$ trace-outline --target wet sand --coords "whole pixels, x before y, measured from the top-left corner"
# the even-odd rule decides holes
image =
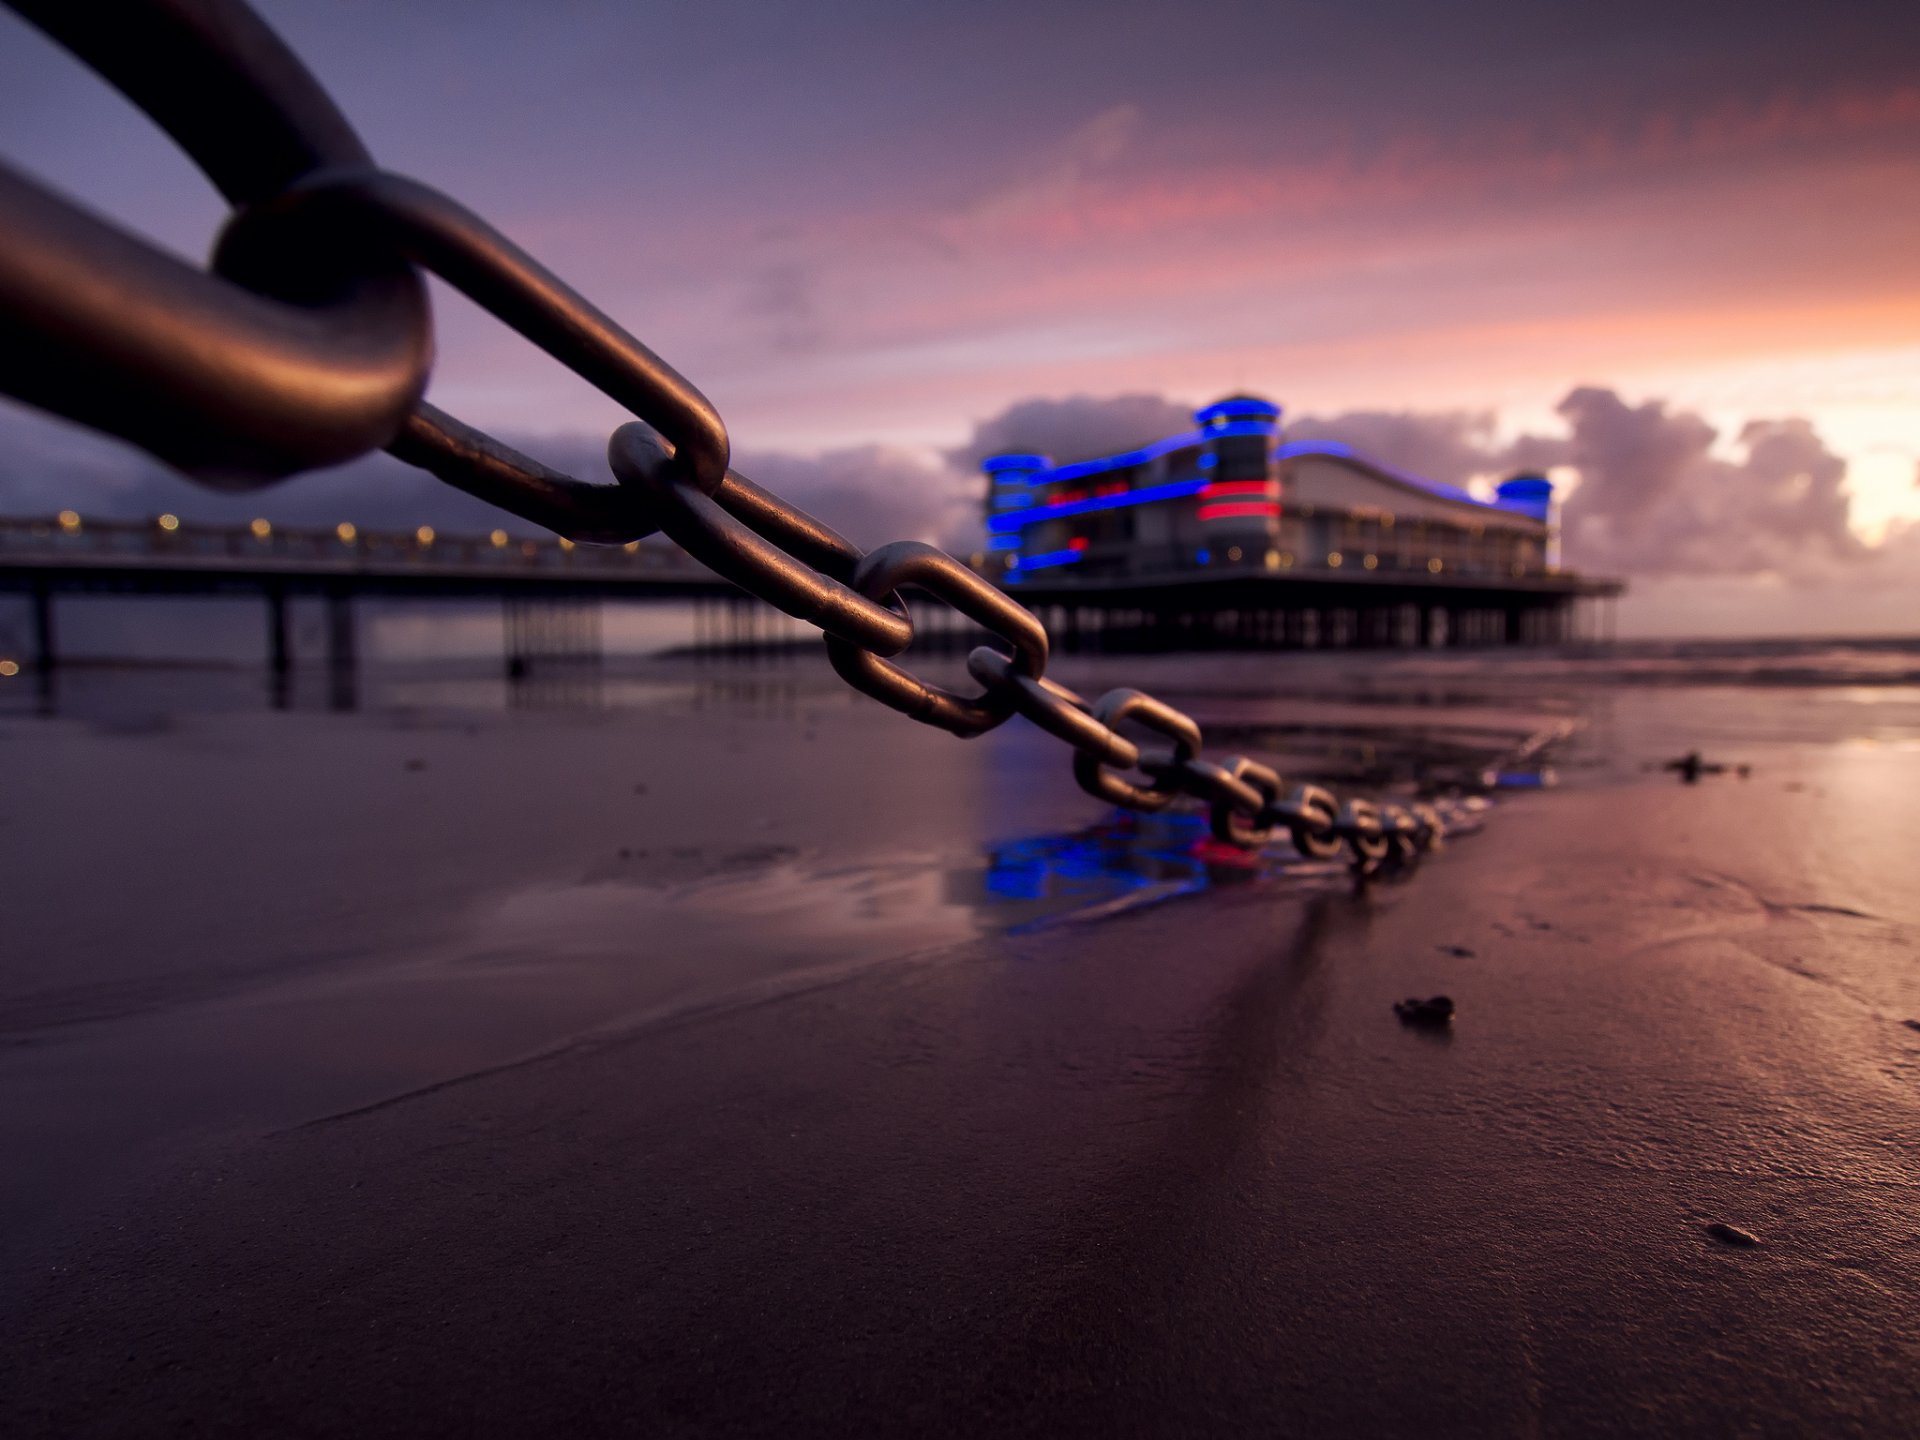
[[[726,1433],[1912,1433],[1920,1421],[1920,1006],[1909,857],[1919,852],[1920,751],[1900,735],[1773,739],[1742,752],[1757,774],[1684,787],[1636,768],[1676,719],[1671,705],[1613,718],[1635,741],[1566,790],[1505,799],[1487,826],[1394,885],[1275,869],[1198,885],[1142,883],[1092,918],[1093,892],[995,909],[1008,854],[1093,821],[1048,746],[1012,734],[963,748],[857,709],[809,718],[800,708],[633,717],[371,725],[303,717],[197,720],[117,748],[94,727],[32,732],[49,795],[110,797],[74,833],[119,833],[97,861],[128,903],[86,911],[65,833],[18,844],[31,793],[8,810],[9,863],[76,888],[15,909],[34,958],[10,962],[0,1074],[10,1146],[43,1178],[10,1184],[3,1406],[11,1434]],[[475,791],[490,782],[512,798],[516,845],[476,838]],[[1459,1004],[1450,1030],[1405,1028],[1391,1002],[1444,990]],[[832,759],[795,763],[792,725],[826,736]],[[89,978],[57,971],[96,946],[121,963]],[[340,821],[424,782],[382,825]],[[636,758],[618,806],[601,780],[620,753]],[[274,748],[293,734],[303,745],[298,786]],[[173,847],[152,845],[183,812],[196,818]]]

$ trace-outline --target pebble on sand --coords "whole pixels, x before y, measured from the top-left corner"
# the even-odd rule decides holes
[[[1395,1003],[1393,1009],[1404,1025],[1439,1028],[1449,1025],[1455,1012],[1454,1002],[1448,996],[1438,995],[1425,999],[1411,997]]]
[[[1749,1232],[1724,1222],[1715,1221],[1706,1223],[1704,1228],[1709,1235],[1729,1245],[1746,1248],[1760,1245],[1758,1237]]]

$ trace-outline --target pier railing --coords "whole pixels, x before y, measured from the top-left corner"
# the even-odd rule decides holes
[[[663,540],[637,541],[618,546],[580,545],[563,538],[537,539],[496,530],[487,535],[446,535],[424,526],[411,531],[376,531],[345,522],[331,529],[285,527],[262,520],[233,525],[189,523],[167,514],[144,521],[85,518],[70,510],[53,517],[0,517],[0,566],[27,564],[65,568],[125,567],[176,570],[269,570],[350,575],[411,571],[424,573],[575,574],[585,577],[641,577],[711,583],[712,574],[678,547]]]

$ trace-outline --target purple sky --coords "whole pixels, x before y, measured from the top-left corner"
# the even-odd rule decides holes
[[[1398,463],[1495,467],[1532,435],[1588,489],[1570,561],[1641,574],[1628,622],[1645,628],[1913,630],[1920,546],[1901,528],[1920,508],[1920,6],[1320,4],[813,6],[300,2],[260,6],[338,98],[381,162],[441,186],[492,219],[673,361],[721,406],[743,457],[839,504],[955,537],[965,497],[939,460],[1022,400],[1133,394],[1190,402],[1249,387],[1332,430],[1387,437]],[[0,18],[0,155],[186,254],[202,255],[221,218],[210,188],[129,106],[9,14]],[[612,407],[498,327],[442,293],[434,399],[471,420],[575,456],[620,418]],[[1658,417],[1681,458],[1656,474],[1600,452],[1601,410],[1569,400],[1581,385],[1612,393],[1620,414]],[[16,456],[58,455],[63,484],[116,458],[16,410],[2,416]],[[1711,552],[1700,525],[1742,526],[1753,495],[1768,540]],[[1808,421],[1807,446],[1756,453],[1750,422]],[[1797,552],[1788,516],[1817,511],[1827,529]],[[1686,549],[1634,529],[1651,515],[1691,537]],[[37,491],[16,473],[10,505]]]

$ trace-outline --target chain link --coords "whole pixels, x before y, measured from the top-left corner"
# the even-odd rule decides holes
[[[666,534],[705,566],[785,612],[879,656],[899,654],[912,641],[912,623],[904,609],[871,600],[850,585],[864,553],[828,528],[729,470],[715,495],[702,494],[671,465],[671,452],[661,438],[644,425],[630,424],[616,429],[609,443],[609,461],[618,479],[634,488]]]
[[[866,555],[855,569],[853,587],[871,599],[892,595],[907,585],[940,601],[1006,641],[1013,651],[1007,661],[1010,673],[1039,679],[1046,667],[1050,650],[1045,629],[1034,615],[949,554],[921,542],[905,541],[884,545]],[[1005,688],[989,686],[976,696],[964,697],[924,682],[895,664],[831,634],[826,645],[832,666],[848,684],[906,715],[965,738],[997,727],[1014,713],[1013,699]]]
[[[1183,796],[1202,802],[1217,840],[1253,850],[1284,830],[1301,856],[1373,865],[1411,858],[1440,844],[1448,823],[1431,804],[1386,805],[1297,784],[1245,755],[1206,761],[1200,727],[1190,716],[1138,690],[1118,688],[1090,702],[1047,677],[1049,640],[1038,618],[953,556],[915,541],[861,549],[729,468],[729,434],[714,406],[667,363],[470,211],[420,182],[379,170],[311,74],[239,0],[118,0],[102,17],[50,0],[7,1],[125,93],[180,142],[235,205],[208,272],[195,271],[0,166],[0,358],[0,390],[131,441],[208,484],[257,484],[382,448],[455,487],[575,541],[618,545],[660,530],[721,577],[824,632],[830,662],[847,683],[912,718],[969,737],[1021,715],[1071,748],[1074,778],[1089,795],[1137,811],[1158,811]],[[614,431],[607,451],[617,484],[588,483],[554,470],[423,402],[432,334],[420,270],[440,277],[638,417]],[[904,589],[946,605],[1005,644],[973,649],[965,667],[981,690],[965,696],[928,683],[893,662],[915,638]]]
[[[0,165],[0,389],[41,408],[126,439],[195,478],[224,489],[254,488],[298,471],[343,462],[388,442],[425,391],[431,358],[431,324],[424,282],[399,255],[313,256],[308,267],[275,283],[201,271]],[[171,135],[236,209],[265,201],[318,170],[370,166],[368,152],[320,86],[263,22],[240,4],[214,0],[86,5],[64,0],[8,0],[15,9],[101,74]]]
[[[707,398],[657,355],[476,215],[440,192],[406,177],[366,169],[314,174],[233,216],[217,244],[215,266],[247,283],[276,284],[343,253],[403,259],[437,276],[651,426],[670,446],[667,470],[705,494],[718,490],[727,469],[730,443],[724,423]],[[422,459],[427,469],[469,491],[482,484],[496,490],[497,503],[518,514],[534,508],[584,520],[561,528],[571,538],[625,543],[657,530],[648,505],[621,495],[619,487],[585,485],[556,474],[435,411],[405,429],[405,458]]]

